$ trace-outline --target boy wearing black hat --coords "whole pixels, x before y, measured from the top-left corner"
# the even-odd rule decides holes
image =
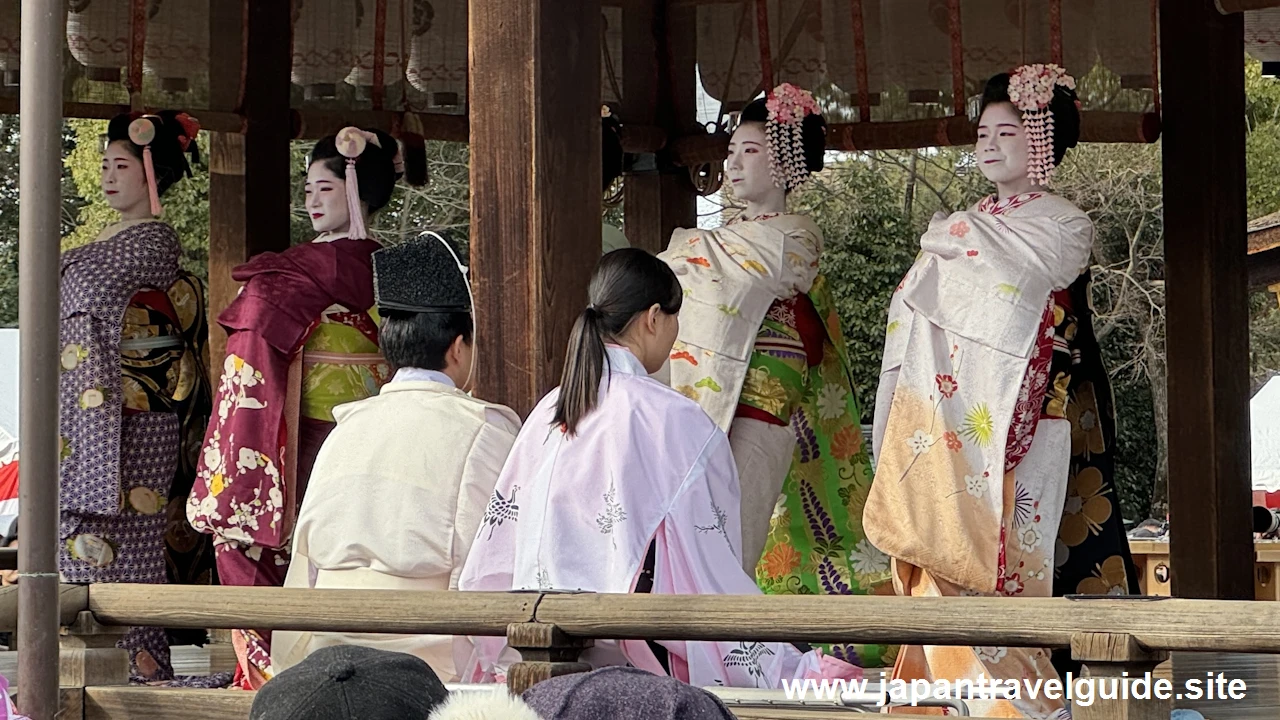
[[[430,235],[373,254],[376,304],[383,319],[380,337],[381,352],[397,373],[376,397],[340,406],[334,411],[337,424],[320,451],[298,517],[286,587],[438,590],[457,589],[458,576],[521,423],[509,408],[475,399],[466,393],[473,375],[474,347],[471,297],[465,269],[454,250],[439,235]],[[272,667],[279,673],[321,647],[354,644],[412,654],[426,661],[446,683],[456,680],[450,637],[275,632],[272,651]]]

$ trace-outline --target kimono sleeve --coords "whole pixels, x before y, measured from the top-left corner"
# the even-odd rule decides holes
[[[1034,216],[996,216],[976,211],[960,211],[941,221],[934,221],[921,240],[921,249],[945,259],[984,256],[980,264],[1026,291],[1032,289],[1012,279],[1022,274],[1017,270],[1030,271],[1051,289],[1061,289],[1070,285],[1087,267],[1092,247],[1094,228],[1088,216],[1078,212],[1062,214]]]
[[[490,410],[486,423],[482,426],[473,443],[464,465],[454,518],[449,589],[457,591],[462,570],[505,462],[516,439],[519,425]]]
[[[717,428],[684,483],[661,527],[654,592],[674,594],[710,594],[761,595],[760,590],[741,566],[741,538],[738,476],[727,438]],[[858,669],[813,650],[803,655],[788,643],[659,641],[671,654],[673,674],[697,687],[717,686],[778,688],[782,680],[811,677],[848,678],[857,676]]]

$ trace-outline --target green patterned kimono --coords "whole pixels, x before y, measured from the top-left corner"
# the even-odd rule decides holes
[[[761,327],[740,402],[769,412],[783,404],[792,406],[791,422],[798,438],[793,460],[770,525],[770,534],[756,574],[758,584],[766,594],[871,594],[876,586],[889,581],[889,558],[867,542],[862,526],[862,511],[874,476],[861,431],[860,414],[851,380],[847,350],[834,300],[824,276],[818,275],[808,295],[826,330],[821,364],[808,368],[794,321],[786,315],[772,311]],[[836,657],[864,667],[882,667],[893,663],[897,646],[863,645],[837,645],[824,648]]]

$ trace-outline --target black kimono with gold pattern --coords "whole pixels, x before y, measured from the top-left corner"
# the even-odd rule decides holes
[[[1055,344],[1042,416],[1068,419],[1071,424],[1071,460],[1066,502],[1056,545],[1054,595],[1117,595],[1138,593],[1138,576],[1131,557],[1114,482],[1116,425],[1113,396],[1094,330],[1090,275],[1087,271],[1067,289],[1054,294]],[[1067,651],[1055,651],[1053,661],[1060,672],[1080,672]]]

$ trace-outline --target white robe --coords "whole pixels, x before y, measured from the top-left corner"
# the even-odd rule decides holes
[[[319,453],[298,518],[293,556],[284,587],[297,588],[427,590],[457,590],[459,575],[504,462],[520,428],[518,416],[508,408],[477,400],[456,389],[444,374],[420,370],[402,370],[376,397],[340,406],[334,411],[337,424]],[[425,660],[446,683],[456,678],[450,636],[274,632],[271,661],[279,673],[321,647],[352,644],[412,654]]]
[[[608,368],[597,406],[581,423],[573,438],[552,425],[558,389],[544,398],[532,412],[507,461],[462,574],[459,589],[480,591],[567,590],[607,593],[632,593],[651,541],[656,543],[653,593],[760,595],[754,581],[742,570],[738,480],[727,437],[694,401],[648,377],[640,361],[626,349],[608,347]],[[820,669],[831,677],[853,677],[858,669],[817,653],[802,655],[790,645],[760,643],[659,641],[669,652],[673,676],[699,686],[778,687],[782,678],[817,677]],[[463,682],[499,682],[519,656],[500,638],[459,638],[455,652]],[[598,640],[582,659],[596,667],[628,663],[663,675],[665,671],[644,642]]]

